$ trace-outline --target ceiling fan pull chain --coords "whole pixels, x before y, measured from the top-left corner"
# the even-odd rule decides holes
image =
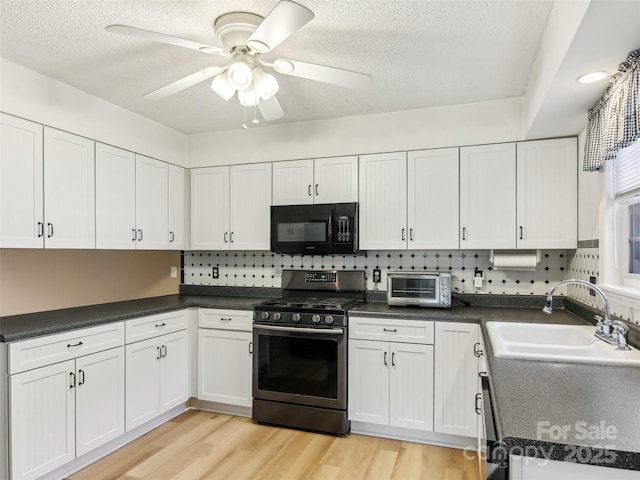
[[[241,125],[244,130],[247,130],[246,119],[246,106],[243,106],[243,121],[242,125]]]

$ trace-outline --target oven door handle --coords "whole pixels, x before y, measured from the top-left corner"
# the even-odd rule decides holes
[[[344,330],[340,328],[333,328],[329,329],[321,328],[290,327],[264,325],[254,325],[254,329],[258,329],[278,331],[295,332],[305,333],[324,334],[340,335],[344,334]]]

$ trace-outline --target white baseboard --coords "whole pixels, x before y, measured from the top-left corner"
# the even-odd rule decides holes
[[[477,450],[477,439],[474,437],[468,437],[415,430],[404,428],[373,424],[363,422],[351,421],[351,433],[361,434],[417,443],[427,444],[458,449],[466,449]]]

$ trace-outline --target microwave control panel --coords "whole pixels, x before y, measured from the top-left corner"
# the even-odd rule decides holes
[[[344,214],[340,215],[337,215],[336,226],[337,230],[336,239],[337,242],[350,242],[352,238],[351,225],[351,216]]]

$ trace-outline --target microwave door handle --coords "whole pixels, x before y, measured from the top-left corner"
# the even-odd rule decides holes
[[[333,212],[331,212],[329,216],[328,229],[328,237],[333,244],[333,236],[332,232],[333,222]]]

